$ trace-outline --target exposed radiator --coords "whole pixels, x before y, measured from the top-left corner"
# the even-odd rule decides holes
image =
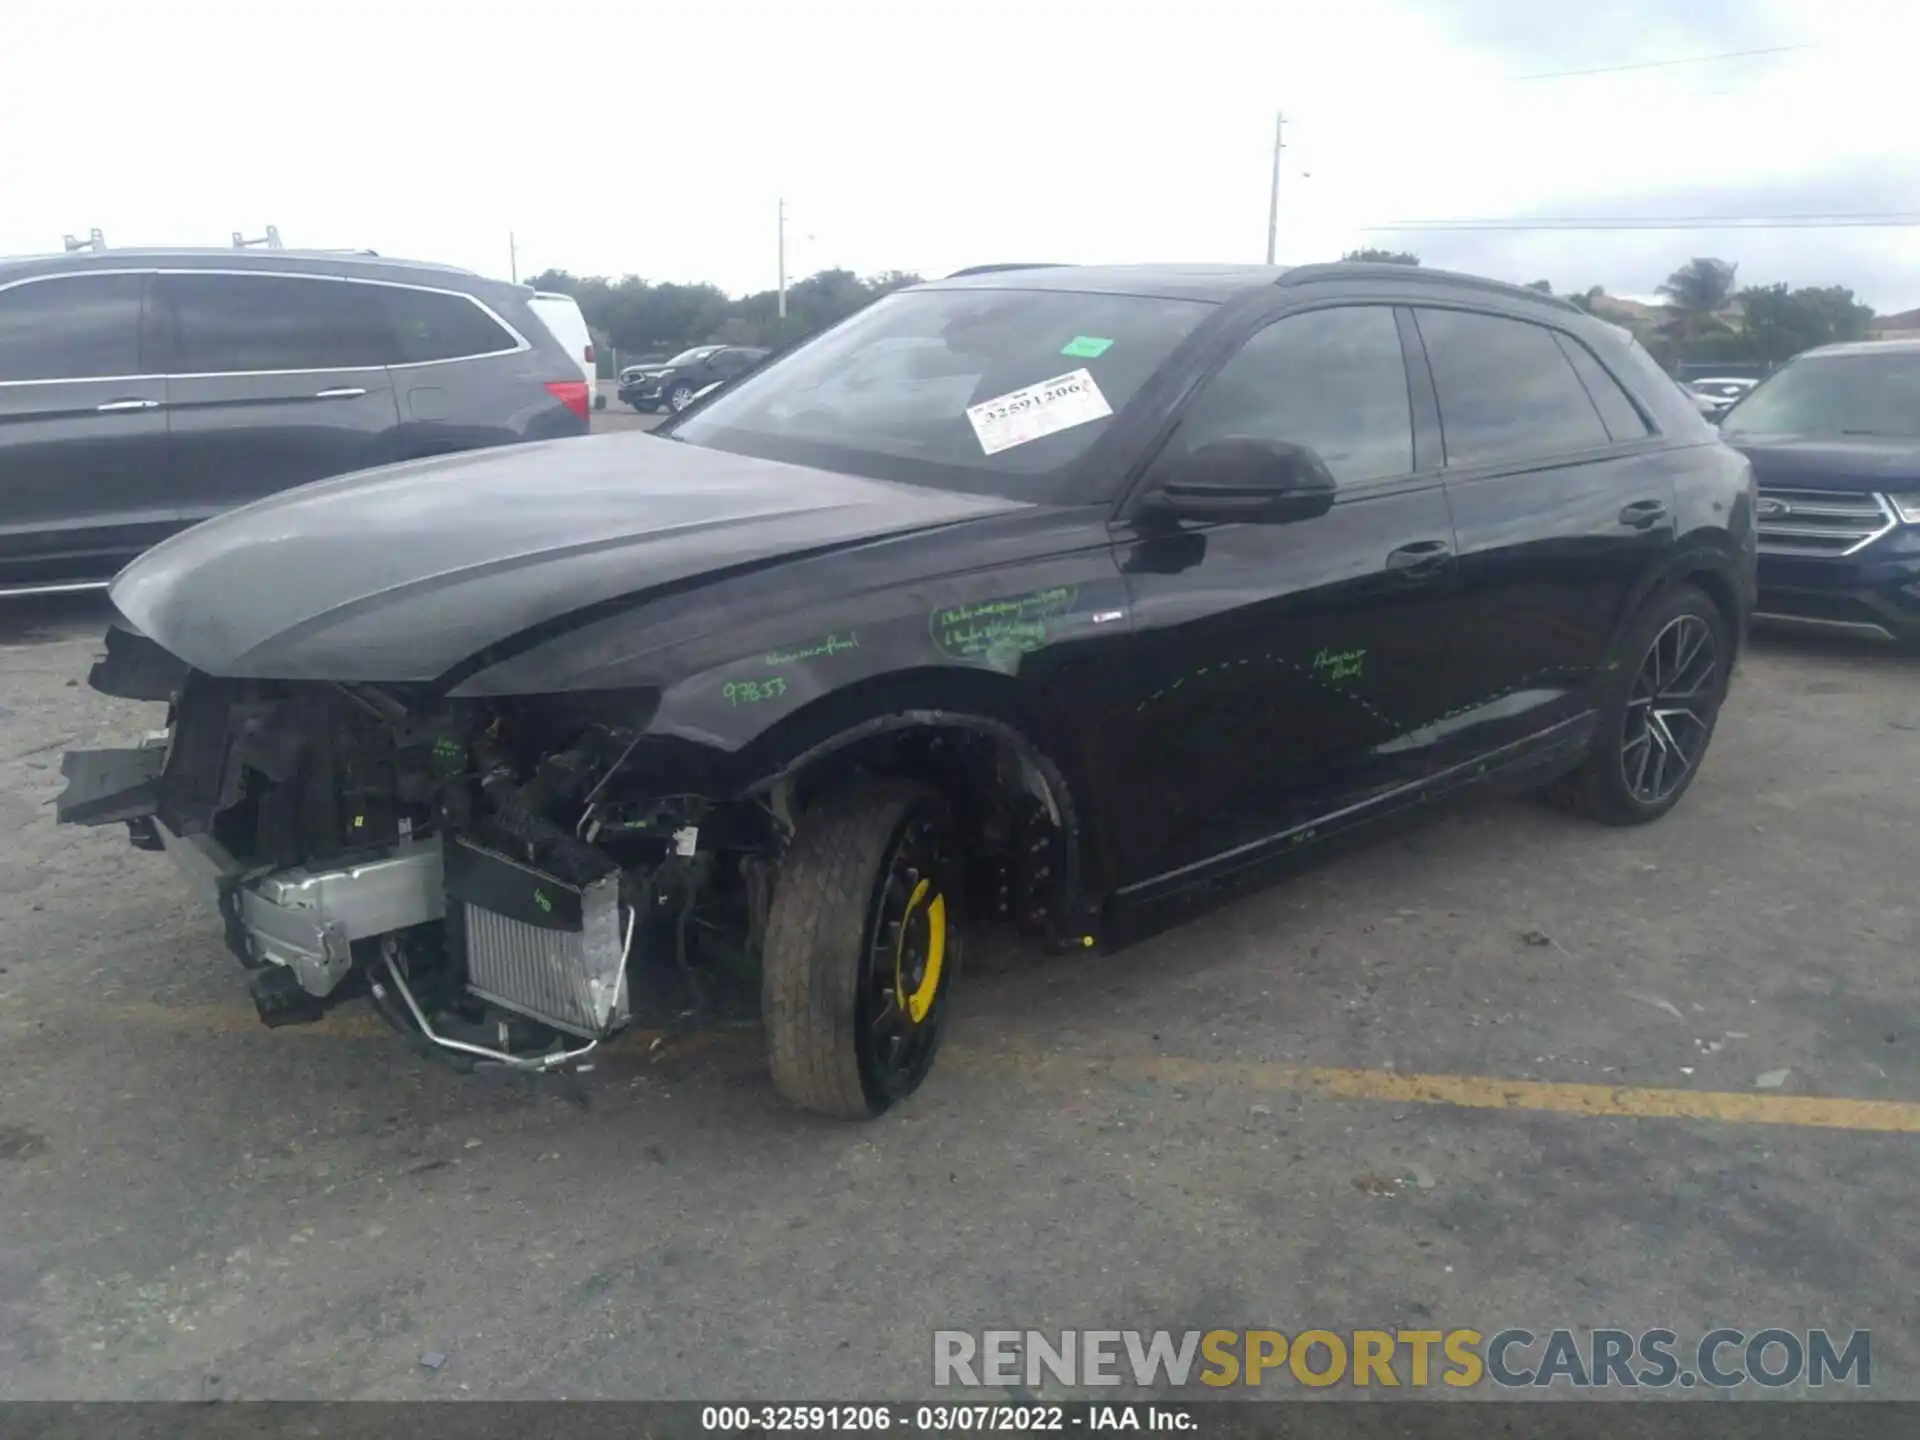
[[[482,999],[570,1033],[591,1038],[603,1036],[628,1015],[626,988],[622,981],[626,949],[617,875],[581,888],[570,886],[507,857],[456,841],[448,858],[449,919],[456,922],[467,968],[468,988]]]

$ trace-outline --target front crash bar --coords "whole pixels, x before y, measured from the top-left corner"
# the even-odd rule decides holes
[[[290,969],[304,992],[324,999],[352,969],[352,943],[439,919],[444,915],[441,848],[437,840],[411,841],[325,869],[291,868],[261,872],[247,870],[208,835],[181,836],[156,819],[154,828],[171,860],[228,927],[228,946],[248,965],[276,964]]]

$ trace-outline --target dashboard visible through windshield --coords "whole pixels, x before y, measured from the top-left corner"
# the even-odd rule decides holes
[[[1728,436],[1773,434],[1824,437],[1920,439],[1920,351],[1882,354],[1812,356],[1792,362],[1752,392],[1729,413],[1720,427]]]
[[[1034,497],[1084,454],[1151,376],[1214,307],[1210,302],[1096,293],[959,288],[905,291],[884,298],[819,338],[757,372],[675,424],[668,434],[687,443],[912,483]]]

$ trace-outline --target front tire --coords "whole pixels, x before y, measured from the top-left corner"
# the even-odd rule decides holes
[[[1549,788],[1546,795],[1560,805],[1604,823],[1623,826],[1648,823],[1669,813],[1691,786],[1706,755],[1727,690],[1731,659],[1725,620],[1715,603],[1698,588],[1687,584],[1654,601],[1636,620],[1619,646],[1618,665],[1592,746],[1582,765]]]
[[[678,384],[673,387],[667,397],[667,407],[675,414],[682,412],[692,404],[695,397],[695,391],[690,385]]]
[[[871,1119],[917,1089],[931,1068],[944,1030],[953,984],[960,966],[963,920],[959,837],[950,811],[937,790],[908,781],[880,779],[825,798],[806,813],[785,856],[767,924],[761,1001],[773,1080],[782,1097],[799,1107],[838,1119]]]

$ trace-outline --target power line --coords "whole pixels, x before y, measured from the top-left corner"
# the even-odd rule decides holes
[[[1675,67],[1794,52],[1820,48],[1819,42],[1807,42],[1788,45],[1664,60],[1632,63],[1592,68],[1543,73],[1513,77],[1511,83],[1519,83]]]
[[[1360,232],[1595,232],[1620,231],[1845,229],[1858,228],[1920,228],[1920,212],[1892,212],[1877,214],[1814,216],[1757,217],[1700,216],[1690,217],[1546,218],[1531,220],[1447,220],[1398,222],[1356,227]]]
[[[1821,212],[1739,215],[1718,214],[1622,215],[1479,217],[1441,217],[1428,221],[1396,221],[1394,225],[1527,225],[1640,223],[1794,222],[1799,221],[1817,222],[1871,220],[1906,220],[1920,217],[1920,211]]]

